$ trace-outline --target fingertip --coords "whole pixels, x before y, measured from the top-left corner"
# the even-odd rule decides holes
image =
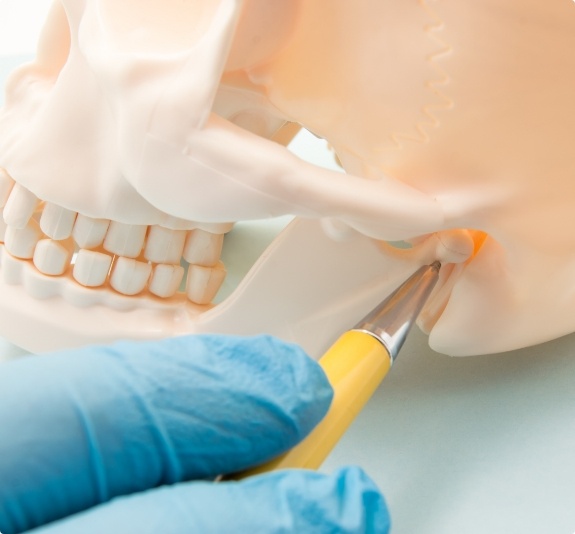
[[[140,343],[132,350],[126,342],[119,354],[140,377],[140,382],[162,382],[170,385],[169,390],[155,390],[146,393],[146,398],[163,397],[154,405],[164,405],[169,394],[168,410],[163,410],[161,416],[190,411],[189,401],[193,391],[194,402],[201,398],[197,411],[204,405],[210,405],[210,419],[214,426],[227,428],[226,435],[235,437],[228,446],[242,445],[238,452],[226,448],[230,465],[234,471],[269,459],[292,447],[304,438],[327,413],[333,396],[333,390],[322,368],[297,345],[269,335],[241,336],[211,334],[184,336],[147,344]],[[224,473],[230,470],[221,464]],[[253,442],[246,448],[247,441]]]
[[[384,534],[390,531],[391,525],[389,511],[383,495],[373,480],[359,467],[352,466],[341,468],[333,474],[345,490],[342,494],[341,499],[343,503],[348,503],[351,510],[347,511],[352,518],[361,510],[361,514],[364,518],[364,530],[360,531],[369,534]]]
[[[342,467],[330,475],[306,470],[287,470],[265,474],[242,481],[240,485],[247,495],[267,492],[274,495],[268,504],[272,509],[291,514],[290,518],[283,518],[284,522],[292,522],[299,525],[300,531],[304,531],[312,525],[322,525],[318,532],[336,532],[344,534],[387,534],[390,529],[390,517],[384,497],[372,479],[360,467]]]

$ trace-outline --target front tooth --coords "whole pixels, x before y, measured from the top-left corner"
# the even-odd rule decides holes
[[[110,285],[117,291],[125,295],[135,295],[141,292],[145,287],[150,276],[152,267],[149,263],[141,262],[131,258],[123,257],[116,257],[110,278]]]
[[[223,245],[224,234],[214,234],[201,229],[196,229],[189,232],[185,245],[183,253],[183,257],[188,263],[200,266],[209,267],[215,266],[219,261]]]
[[[34,250],[38,242],[43,236],[38,224],[33,218],[23,229],[10,226],[6,227],[5,240],[5,248],[12,256],[23,259],[32,259],[34,255]]]
[[[110,225],[104,241],[103,246],[107,251],[119,256],[130,258],[134,258],[138,257],[142,249],[147,229],[147,225],[133,225],[112,221]]]
[[[5,206],[13,187],[15,183],[14,181],[5,169],[0,168],[0,209]]]
[[[72,233],[77,213],[52,203],[47,202],[44,207],[40,220],[40,226],[44,234],[55,240],[63,240],[69,238]]]
[[[144,253],[144,257],[149,261],[154,263],[179,264],[182,255],[187,232],[184,230],[173,230],[160,226],[151,226],[146,242],[146,245]]]
[[[16,182],[13,188],[6,203],[3,214],[6,224],[18,229],[24,229],[34,213],[40,201],[34,194]]]
[[[184,268],[178,265],[159,264],[154,268],[151,280],[148,288],[151,293],[162,298],[168,298],[174,295],[177,291],[183,278],[184,272]]]
[[[112,260],[111,256],[100,252],[83,249],[78,251],[73,271],[73,276],[76,281],[82,285],[88,287],[98,287],[104,284],[109,272]]]
[[[109,227],[110,221],[106,219],[96,219],[80,214],[78,214],[73,230],[72,235],[79,248],[84,249],[89,249],[99,247],[103,242]]]
[[[189,265],[186,287],[186,295],[191,301],[197,304],[208,304],[214,299],[226,276],[226,271],[223,263],[219,262],[215,267],[207,267],[196,265]]]
[[[70,263],[74,249],[74,244],[72,240],[58,241],[50,239],[42,239],[36,245],[33,257],[34,264],[38,270],[44,274],[55,276],[62,275],[66,270]]]

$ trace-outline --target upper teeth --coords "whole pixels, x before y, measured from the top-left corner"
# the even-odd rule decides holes
[[[156,225],[132,225],[104,219],[95,219],[59,206],[51,202],[43,202],[32,193],[14,181],[4,169],[0,169],[0,212],[4,213],[0,226],[0,241],[11,256],[23,260],[31,260],[38,271],[51,277],[67,275],[83,286],[92,288],[106,286],[123,295],[135,295],[147,290],[151,294],[164,299],[174,296],[178,291],[186,271],[180,264],[183,260],[189,264],[185,293],[189,300],[197,304],[207,304],[212,301],[224,280],[226,272],[220,258],[225,232],[231,228],[231,224],[199,224],[192,230],[176,230]]]

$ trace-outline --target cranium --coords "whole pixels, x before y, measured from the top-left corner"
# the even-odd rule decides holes
[[[41,37],[36,60],[16,70],[7,83],[5,106],[0,115],[0,161],[6,232],[2,263],[1,333],[34,350],[121,337],[155,337],[187,332],[220,331],[236,333],[269,332],[297,341],[315,355],[379,300],[410,271],[439,254],[456,263],[443,267],[441,282],[419,321],[435,350],[457,355],[502,351],[544,341],[575,330],[575,238],[572,233],[575,161],[572,153],[575,77],[575,7],[570,0],[387,1],[377,0],[196,0],[192,2],[113,0],[55,0]],[[223,234],[237,221],[266,218],[293,213],[297,219],[276,239],[231,295],[215,308],[209,303],[225,272],[217,260]],[[330,143],[347,174],[322,169],[299,160],[276,142],[290,123],[300,124]],[[440,244],[453,239],[453,232],[467,232],[475,250],[448,251]],[[179,258],[183,255],[190,264],[187,297],[175,292],[182,276]],[[398,249],[386,243],[391,240],[408,240],[412,248]]]

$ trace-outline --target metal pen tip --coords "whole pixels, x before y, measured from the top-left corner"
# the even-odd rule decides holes
[[[439,260],[420,268],[354,327],[354,330],[363,331],[377,338],[385,347],[393,362],[396,358],[407,337],[408,333],[419,315],[438,279],[441,266]]]

